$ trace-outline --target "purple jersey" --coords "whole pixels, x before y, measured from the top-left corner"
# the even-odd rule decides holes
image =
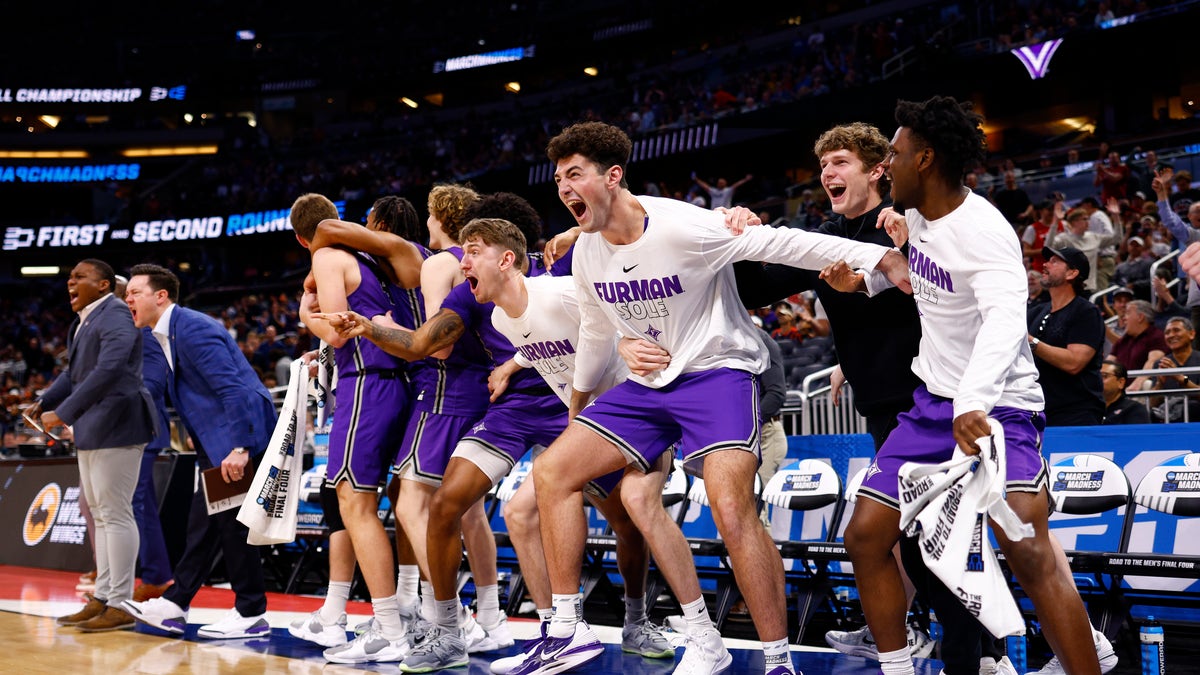
[[[547,274],[558,277],[571,276],[573,247],[562,256],[556,260],[551,266],[547,267],[542,252],[527,252],[528,265],[527,277],[535,277]]]
[[[489,370],[513,358],[515,351],[513,344],[492,325],[491,318],[495,304],[491,303],[481,304],[474,298],[469,282],[463,282],[454,288],[443,303],[443,308],[453,311],[461,317],[465,326],[464,335],[454,347],[457,352],[464,340],[470,336],[475,336],[477,342],[483,347]],[[510,379],[507,392],[497,403],[504,400],[508,392],[544,393],[557,400],[556,396],[534,368],[522,368]]]
[[[486,411],[489,400],[487,381],[492,365],[480,340],[468,331],[454,345],[450,357],[444,360],[430,357],[423,360],[413,376],[413,391],[416,411],[461,416],[476,419]],[[461,247],[446,249],[461,261],[463,254]]]
[[[347,295],[348,308],[369,319],[390,312],[400,325],[406,325],[401,321],[403,312],[394,300],[400,300],[402,291],[381,275],[376,264],[366,254],[356,253],[355,257],[359,267],[361,281],[357,289]],[[405,371],[406,361],[388,354],[365,338],[356,338],[335,349],[335,359],[340,379],[361,372]]]

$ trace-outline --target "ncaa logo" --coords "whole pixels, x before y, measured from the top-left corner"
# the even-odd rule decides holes
[[[42,488],[31,503],[24,520],[22,531],[23,540],[26,545],[31,547],[40,543],[51,530],[62,501],[62,493],[58,484],[50,483]]]

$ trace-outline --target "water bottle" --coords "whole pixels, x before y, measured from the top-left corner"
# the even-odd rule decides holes
[[[1016,672],[1021,673],[1026,672],[1026,637],[1023,635],[1011,635],[1006,638],[1006,649],[1007,655]]]
[[[1165,667],[1164,632],[1162,626],[1151,616],[1147,616],[1146,620],[1141,626],[1139,635],[1141,644],[1142,675],[1165,675],[1167,671]]]

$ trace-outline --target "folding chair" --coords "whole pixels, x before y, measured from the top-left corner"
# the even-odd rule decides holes
[[[762,500],[771,508],[770,514],[773,519],[782,511],[814,513],[825,509],[819,518],[802,518],[800,539],[777,540],[776,544],[783,559],[794,561],[795,567],[785,572],[785,580],[798,590],[797,609],[799,628],[795,643],[802,643],[806,626],[825,596],[831,595],[832,587],[829,583],[828,563],[831,555],[837,558],[845,556],[844,546],[834,545],[845,504],[841,478],[833,467],[825,461],[804,458],[779,469],[763,488]],[[812,536],[805,536],[805,530],[812,532]]]

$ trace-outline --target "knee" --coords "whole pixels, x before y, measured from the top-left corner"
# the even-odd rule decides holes
[[[649,495],[639,491],[632,490],[627,492],[623,491],[620,497],[622,504],[630,519],[640,527],[645,527],[652,523],[657,513],[662,511],[661,496],[657,493]]]
[[[1043,581],[1050,581],[1058,578],[1056,554],[1047,537],[1028,537],[1024,539],[1009,542],[1005,549],[1005,557],[1014,572],[1021,580],[1021,584],[1033,584]]]
[[[505,504],[502,511],[502,515],[509,530],[524,532],[535,530],[539,527],[536,502],[532,499],[515,499]]]
[[[468,505],[462,503],[461,499],[441,488],[434,494],[429,507],[429,520],[444,523],[461,521],[466,513]]]
[[[858,565],[860,560],[881,555],[891,548],[890,544],[885,546],[876,533],[872,532],[871,528],[865,525],[860,520],[852,518],[844,533],[844,544],[848,554]]]

